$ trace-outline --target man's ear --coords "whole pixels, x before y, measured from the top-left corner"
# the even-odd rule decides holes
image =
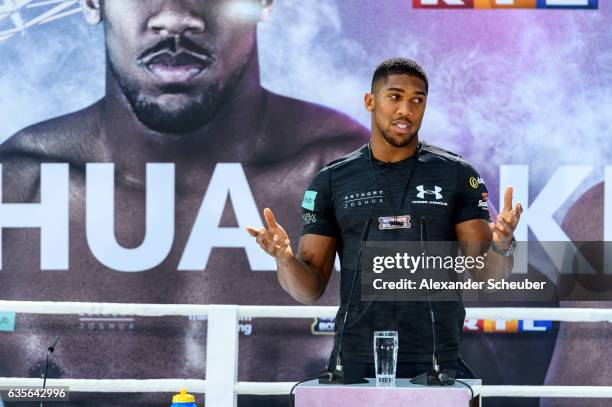
[[[372,93],[366,93],[364,97],[364,103],[365,107],[368,112],[373,112],[375,103],[374,96]]]
[[[102,19],[100,5],[100,0],[80,0],[81,8],[85,16],[87,22],[92,25],[95,25],[101,22]]]
[[[260,21],[266,21],[269,17],[274,1],[275,0],[260,0],[261,2],[262,10],[261,14]]]

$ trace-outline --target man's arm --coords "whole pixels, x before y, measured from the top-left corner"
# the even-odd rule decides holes
[[[247,231],[254,237],[261,248],[276,259],[277,265],[277,277],[283,289],[299,302],[305,304],[312,304],[321,297],[329,281],[333,268],[336,249],[336,238],[313,234],[305,234],[300,238],[297,256],[294,256],[287,233],[276,221],[271,210],[267,208],[263,210],[267,226],[258,230],[247,226]]]
[[[476,219],[465,221],[456,225],[455,228],[457,237],[460,242],[462,255],[475,257],[487,252],[487,258],[485,264],[485,269],[477,274],[472,271],[473,277],[479,281],[485,281],[489,279],[501,280],[508,277],[512,270],[514,262],[512,256],[503,256],[490,249],[491,241],[501,250],[507,250],[513,239],[513,233],[517,226],[523,209],[519,202],[512,208],[512,188],[508,187],[505,192],[504,199],[504,207],[493,224],[481,219]]]

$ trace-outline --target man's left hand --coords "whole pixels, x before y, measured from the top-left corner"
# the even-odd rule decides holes
[[[504,207],[497,217],[494,223],[488,223],[493,236],[493,240],[499,248],[503,250],[507,249],[513,239],[514,231],[518,224],[521,215],[523,211],[522,205],[518,203],[512,208],[512,200],[513,188],[509,186],[504,193]]]

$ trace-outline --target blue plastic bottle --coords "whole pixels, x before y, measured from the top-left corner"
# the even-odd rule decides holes
[[[171,407],[197,407],[194,395],[188,394],[186,389],[181,389],[179,394],[173,395],[172,403]]]

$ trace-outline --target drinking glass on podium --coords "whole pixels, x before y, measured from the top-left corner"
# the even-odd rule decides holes
[[[393,387],[395,384],[398,349],[398,331],[375,331],[373,343],[374,349],[374,359],[376,379],[377,386],[384,387]]]

